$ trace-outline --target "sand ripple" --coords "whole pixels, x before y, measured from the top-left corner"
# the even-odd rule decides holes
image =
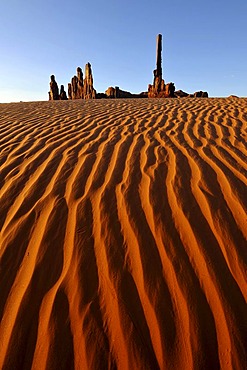
[[[247,276],[247,190],[246,132],[247,124],[247,99],[229,98],[225,99],[129,100],[42,102],[9,104],[0,104],[0,318],[0,369],[217,369],[244,369],[247,363]]]

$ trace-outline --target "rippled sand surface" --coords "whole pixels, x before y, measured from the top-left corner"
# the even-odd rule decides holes
[[[0,104],[0,369],[130,369],[244,369],[247,365],[247,216],[247,163],[246,159],[247,99],[232,98],[148,100],[147,99],[44,102]]]

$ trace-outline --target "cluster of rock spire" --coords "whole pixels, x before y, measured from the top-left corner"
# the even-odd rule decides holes
[[[81,68],[79,66],[77,69],[77,75],[75,76],[71,79],[71,83],[68,84],[68,95],[69,99],[95,99],[96,97],[96,91],[93,86],[93,77],[92,73],[91,64],[87,63],[85,67],[85,77],[83,80],[83,73]]]
[[[188,94],[180,90],[175,92],[175,85],[171,82],[166,84],[162,76],[162,36],[160,33],[157,37],[156,48],[156,68],[153,72],[154,76],[153,84],[148,84],[148,91],[137,94],[133,94],[129,92],[121,90],[117,87],[110,87],[103,93],[97,93],[93,86],[93,77],[91,64],[87,63],[85,67],[85,77],[83,80],[83,73],[80,67],[77,68],[77,74],[73,77],[68,85],[68,98],[63,85],[61,85],[60,92],[54,75],[51,76],[49,96],[49,100],[85,99],[108,98],[162,98],[173,97],[177,98],[188,97],[208,97],[207,92],[200,91],[193,94]]]
[[[83,80],[83,73],[80,67],[77,68],[77,75],[71,78],[71,83],[68,83],[68,98],[64,89],[64,85],[61,85],[60,92],[59,92],[57,83],[54,75],[51,76],[49,96],[49,100],[56,100],[79,99],[96,99],[96,91],[93,86],[93,77],[92,73],[91,64],[87,63],[85,67],[85,77]]]

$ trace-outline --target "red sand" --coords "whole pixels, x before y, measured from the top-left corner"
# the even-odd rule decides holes
[[[0,368],[7,369],[185,369],[244,369],[247,363],[247,278],[246,157],[247,99],[228,98],[224,99],[197,99],[77,101],[0,104],[0,319]]]

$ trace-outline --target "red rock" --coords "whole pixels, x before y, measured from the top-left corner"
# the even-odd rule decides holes
[[[190,95],[182,90],[177,90],[179,91],[175,91],[175,97],[180,98],[188,97]]]
[[[77,67],[77,98],[79,99],[83,99],[84,95],[83,82],[83,73],[81,68],[79,67]]]
[[[95,99],[96,97],[96,92],[94,88],[93,87],[93,80],[92,71],[90,63],[87,63],[85,67],[85,77],[83,81],[83,73],[81,68],[79,66],[77,69],[77,75],[75,76],[71,79],[71,83],[68,84],[68,98],[71,99]]]
[[[57,82],[55,81],[55,77],[56,76],[52,75],[50,77],[51,80],[50,83],[49,100],[59,100],[59,92]]]
[[[208,93],[203,91],[198,91],[194,93],[193,96],[195,97],[199,97],[208,98]]]
[[[78,88],[78,80],[77,76],[74,76],[71,80],[71,93],[72,99],[79,99]]]
[[[173,83],[170,83],[166,85],[164,80],[162,77],[162,36],[160,33],[157,37],[156,59],[156,68],[153,72],[154,76],[153,85],[149,84],[148,89],[148,96],[149,98],[170,97],[174,97],[175,87]]]
[[[122,98],[126,99],[131,98],[146,98],[147,96],[147,92],[143,92],[139,94],[133,94],[130,92],[122,90],[118,87],[116,85],[115,89],[114,87],[109,87],[105,92],[105,97],[108,98]],[[98,98],[98,93],[97,96]]]
[[[115,92],[115,88],[113,87],[109,87],[105,92],[105,93],[108,98],[116,98]]]
[[[61,99],[59,100],[67,100],[67,96],[65,90],[64,89],[64,85],[61,85],[59,98]]]
[[[70,83],[68,83],[68,99],[72,99],[72,84]]]
[[[95,99],[96,97],[96,91],[93,87],[93,77],[92,73],[91,64],[89,63],[87,63],[85,67],[85,71],[84,88],[84,99]]]
[[[167,97],[174,97],[175,87],[174,83],[171,82],[165,85],[165,92]]]

